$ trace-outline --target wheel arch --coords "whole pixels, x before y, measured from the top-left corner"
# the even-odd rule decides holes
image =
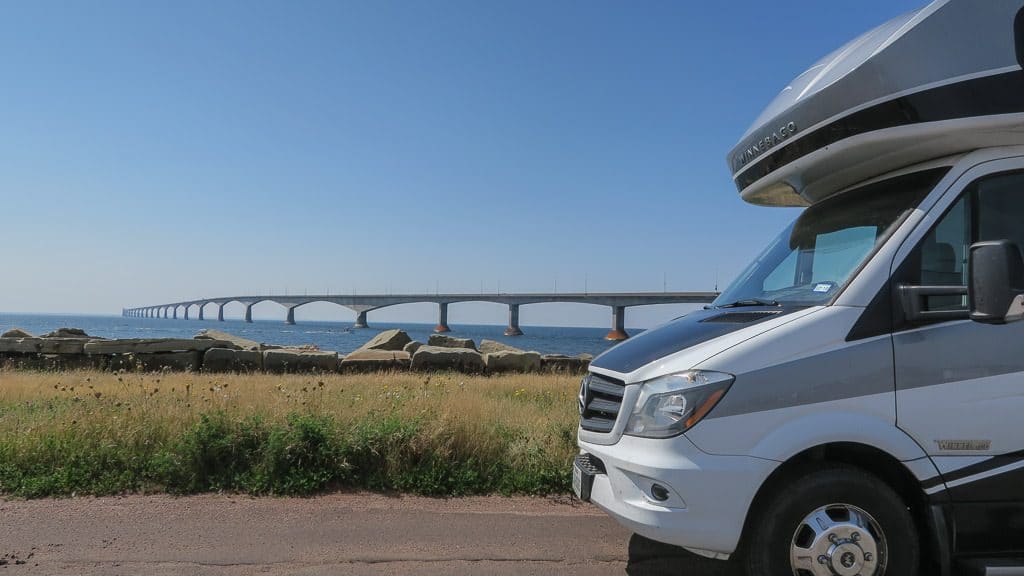
[[[893,489],[907,505],[913,517],[918,531],[922,553],[922,574],[949,576],[951,572],[953,537],[947,515],[947,504],[930,499],[921,486],[921,482],[906,464],[887,452],[876,447],[856,442],[831,442],[812,447],[799,452],[780,464],[766,479],[755,494],[747,513],[740,539],[739,551],[743,550],[749,536],[753,519],[766,507],[772,495],[783,489],[794,478],[828,464],[844,464],[856,467],[878,478]]]

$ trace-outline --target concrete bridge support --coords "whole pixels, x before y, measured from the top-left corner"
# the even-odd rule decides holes
[[[168,310],[167,308],[163,308],[162,313],[162,317],[163,319],[167,319],[168,317]]]
[[[252,310],[253,304],[247,304],[245,308],[245,314],[244,318],[245,322],[249,323],[253,323],[252,316]]]
[[[173,319],[177,319],[178,317],[178,306],[174,306],[173,309],[172,313],[172,317]]]
[[[624,327],[625,313],[625,306],[613,306],[612,324],[612,328],[604,339],[612,341],[620,341],[628,339],[628,335]]]
[[[504,332],[504,336],[517,336],[524,335],[519,325],[519,304],[509,304],[509,323]]]
[[[367,319],[367,311],[358,311],[356,319],[353,328],[368,328]]]
[[[439,315],[438,323],[434,329],[434,333],[445,333],[451,331],[448,325],[448,303],[439,303]]]
[[[184,320],[189,320],[189,308],[191,307],[186,305],[184,309]]]
[[[225,304],[218,304],[218,315],[217,320],[221,322],[225,321],[224,320],[224,310]]]
[[[295,325],[295,320],[294,313],[295,307],[287,307],[287,314],[286,318],[285,323],[289,325]]]
[[[199,304],[198,315],[198,320],[203,321],[204,319],[204,314],[205,304],[201,304],[200,306]]]

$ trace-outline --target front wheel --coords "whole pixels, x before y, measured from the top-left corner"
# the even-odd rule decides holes
[[[782,488],[753,520],[745,560],[747,573],[751,576],[771,575],[816,576],[905,576],[918,574],[919,548],[917,533],[911,513],[898,494],[882,481],[858,468],[840,465],[831,465],[802,476]]]

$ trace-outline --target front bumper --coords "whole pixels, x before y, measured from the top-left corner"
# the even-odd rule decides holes
[[[628,529],[650,539],[684,547],[709,556],[731,555],[738,545],[749,507],[758,489],[778,463],[753,457],[710,455],[702,452],[684,436],[667,439],[650,439],[624,436],[614,445],[600,445],[579,441],[581,451],[593,455],[604,464],[605,473],[595,476],[589,499]],[[650,495],[654,482],[668,488],[668,499],[660,502]]]

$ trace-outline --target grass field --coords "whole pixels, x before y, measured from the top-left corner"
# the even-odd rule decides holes
[[[305,494],[349,488],[445,495],[497,493],[550,494],[569,490],[570,465],[575,449],[577,375],[478,376],[398,373],[314,376],[164,374],[58,373],[0,371],[0,494],[25,497],[164,491],[174,493],[232,491],[256,494]]]

